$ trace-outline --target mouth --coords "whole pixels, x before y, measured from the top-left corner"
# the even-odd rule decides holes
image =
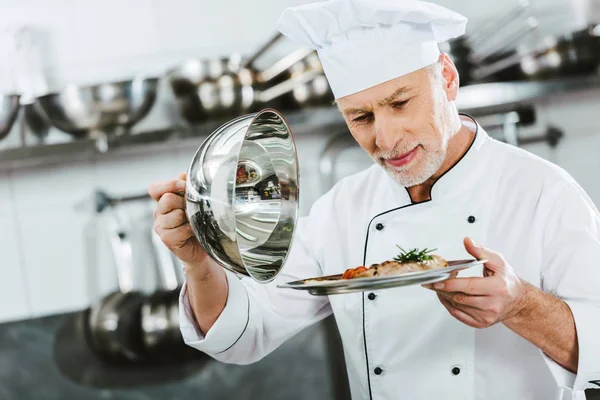
[[[396,157],[389,159],[384,159],[384,162],[393,167],[401,167],[409,163],[414,159],[417,154],[418,146],[415,147],[415,148],[408,152],[400,155]]]

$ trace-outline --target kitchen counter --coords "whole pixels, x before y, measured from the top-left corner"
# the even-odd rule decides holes
[[[72,321],[73,313],[9,323],[0,324],[0,399],[4,400],[109,399],[129,400],[226,399],[247,400],[264,399],[330,399],[334,397],[331,372],[325,360],[326,344],[323,322],[306,330],[289,341],[273,353],[258,363],[248,366],[229,365],[217,362],[198,352],[198,358],[178,365],[147,368],[105,368],[86,352],[82,341],[73,336]],[[66,375],[78,376],[74,380]]]

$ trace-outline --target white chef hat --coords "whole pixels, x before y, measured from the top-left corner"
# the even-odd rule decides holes
[[[438,44],[464,34],[467,21],[465,17],[444,7],[423,1],[411,0],[330,0],[288,8],[284,11],[277,22],[277,28],[291,39],[303,45],[316,49],[335,98],[343,97],[420,69],[437,61],[440,54]]]

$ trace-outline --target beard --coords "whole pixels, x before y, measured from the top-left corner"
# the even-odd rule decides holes
[[[395,182],[404,187],[410,187],[422,184],[433,176],[441,167],[447,155],[448,140],[445,138],[440,147],[422,151],[426,147],[422,147],[421,156],[419,160],[414,160],[407,165],[400,167],[393,167],[386,163],[384,159],[389,159],[397,157],[408,152],[413,148],[403,149],[397,148],[391,151],[385,152],[377,152],[372,156],[375,160],[392,178]],[[419,163],[414,165],[415,161]]]

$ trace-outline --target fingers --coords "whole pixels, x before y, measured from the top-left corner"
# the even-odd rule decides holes
[[[453,306],[465,306],[476,309],[484,311],[488,311],[493,308],[491,304],[493,300],[490,296],[479,296],[467,295],[463,293],[459,292],[455,293],[443,292],[437,292],[438,296],[440,296],[450,301]]]
[[[163,230],[176,228],[188,222],[188,220],[185,211],[182,209],[175,209],[170,212],[166,214],[162,214],[158,215],[156,222],[157,228]]]
[[[164,194],[169,193],[180,193],[185,190],[186,182],[184,179],[175,179],[167,181],[153,183],[149,186],[148,191],[149,195],[157,202]]]
[[[163,242],[168,248],[173,249],[180,248],[184,246],[188,240],[194,236],[190,223],[185,224],[173,229],[160,229],[162,228],[155,229],[161,238]]]
[[[500,254],[481,246],[477,245],[472,239],[468,237],[464,239],[464,245],[467,252],[474,257],[479,260],[489,260],[483,265],[488,269],[494,272],[504,272],[505,262],[503,258]]]
[[[452,305],[449,300],[438,294],[438,297],[443,306],[446,308],[451,315],[460,321],[472,327],[480,327],[481,323],[475,319],[475,318],[468,314],[464,311]]]
[[[433,290],[436,290],[448,292],[461,292],[470,295],[491,295],[500,291],[502,286],[498,279],[491,277],[472,277],[468,278],[459,278],[449,279],[441,282],[437,282],[432,285]]]
[[[159,200],[156,208],[157,214],[161,214],[165,215],[169,213],[174,210],[185,210],[185,200],[183,196],[173,193],[168,192],[162,195]]]

